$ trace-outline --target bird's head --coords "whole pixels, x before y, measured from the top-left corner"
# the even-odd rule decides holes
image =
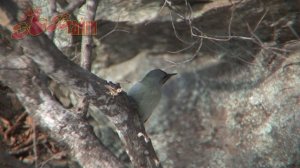
[[[141,82],[144,83],[159,84],[161,86],[173,76],[177,74],[175,73],[173,73],[169,74],[160,69],[154,69],[147,73],[145,77],[143,78]]]

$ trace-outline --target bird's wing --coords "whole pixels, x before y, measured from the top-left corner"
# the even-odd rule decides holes
[[[132,97],[137,103],[139,107],[139,113],[143,120],[145,121],[149,118],[160,99],[160,90],[157,88],[155,88],[147,86],[142,83],[137,83],[129,90],[128,95]]]

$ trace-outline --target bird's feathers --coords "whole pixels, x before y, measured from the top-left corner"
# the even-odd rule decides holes
[[[161,88],[156,86],[149,85],[139,82],[138,82],[129,90],[128,95],[132,97],[136,102],[138,105],[139,113],[142,118],[144,122],[148,119],[159,102],[161,95]]]

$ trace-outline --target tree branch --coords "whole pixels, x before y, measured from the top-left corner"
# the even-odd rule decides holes
[[[86,32],[87,34],[82,37],[81,54],[81,67],[89,71],[91,70],[91,59],[92,53],[93,41],[92,36],[93,36],[91,28],[91,26],[89,26],[91,22],[94,22],[96,12],[98,4],[98,0],[87,0],[86,5],[87,7],[86,12],[86,16],[84,22],[84,27],[86,28]]]
[[[94,134],[88,123],[73,112],[65,109],[57,102],[53,98],[45,84],[40,79],[38,72],[38,70],[35,65],[29,58],[22,56],[16,57],[8,57],[0,60],[0,80],[14,91],[26,109],[26,110],[39,124],[39,126],[49,131],[50,135],[57,140],[66,144],[70,151],[72,156],[77,160],[82,167],[87,168],[96,168],[101,167],[116,168],[120,168],[124,167],[120,161],[108,150],[102,145]]]
[[[52,41],[48,39],[46,35],[44,34],[34,37],[28,36],[18,42],[20,43],[28,57],[32,58],[39,67],[42,70],[53,79],[62,84],[69,87],[73,92],[80,96],[88,96],[91,103],[104,113],[116,127],[118,133],[122,141],[124,142],[126,150],[135,168],[154,167],[161,167],[160,163],[149,138],[147,138],[143,124],[140,120],[137,110],[131,103],[125,92],[118,86],[108,82],[85,70],[76,64],[67,59],[67,57],[54,45]],[[15,11],[12,11],[3,4],[1,7],[10,16],[5,18],[10,18]],[[13,31],[12,26],[14,23],[10,21],[8,25],[3,25],[11,31]],[[87,82],[88,89],[84,87]],[[3,17],[1,14],[0,19]]]
[[[82,37],[81,50],[81,67],[82,67],[88,71],[91,71],[92,57],[93,42],[92,35],[93,37],[92,28],[91,24],[92,25],[94,21],[97,8],[99,0],[87,0],[86,5],[86,15],[83,25],[86,34]],[[87,101],[88,97],[86,96],[87,97],[80,98],[78,106],[83,115],[85,117],[89,107],[89,102]]]

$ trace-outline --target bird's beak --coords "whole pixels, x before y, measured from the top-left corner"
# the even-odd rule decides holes
[[[173,76],[177,74],[178,73],[170,73],[172,74],[167,74],[163,80],[163,85],[167,80],[168,82],[168,78],[169,79]]]

